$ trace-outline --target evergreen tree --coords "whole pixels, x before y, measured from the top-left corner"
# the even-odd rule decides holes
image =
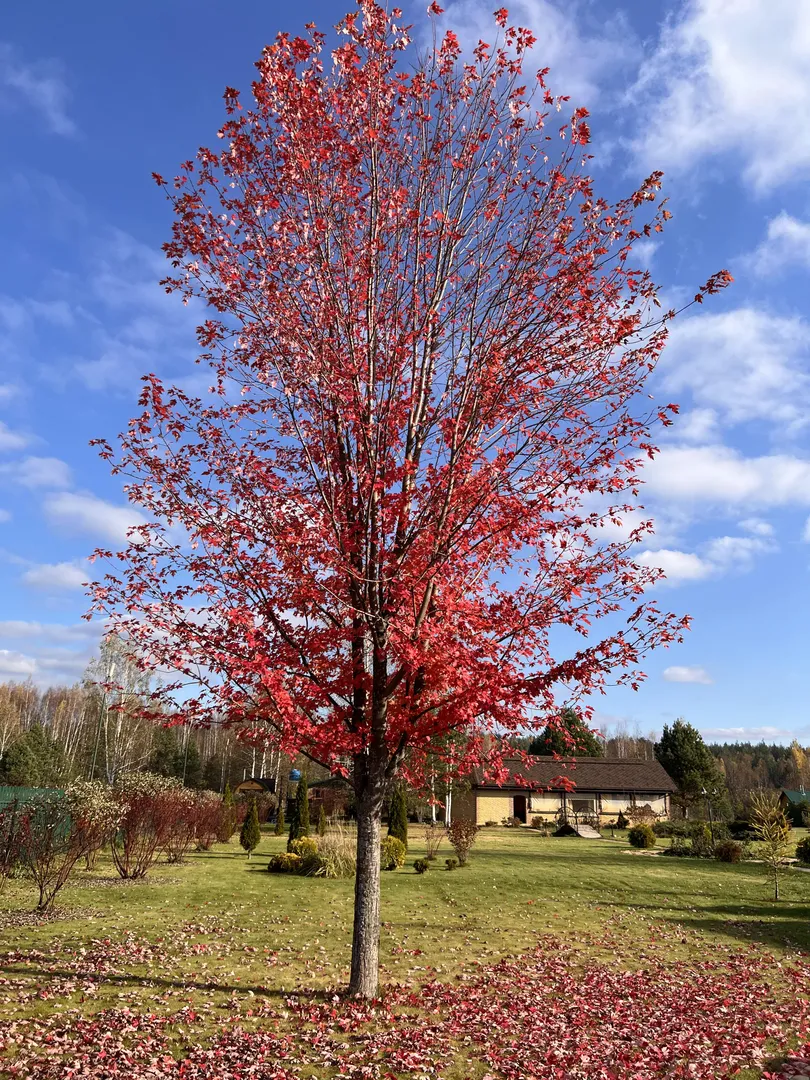
[[[284,804],[283,800],[279,797],[279,803],[276,822],[274,830],[274,835],[278,836],[282,835],[286,826],[285,823]]]
[[[320,803],[317,827],[318,836],[322,836],[326,834],[327,824],[325,810],[323,803]]]
[[[248,854],[248,859],[250,859],[252,852],[259,844],[261,837],[256,799],[254,798],[252,802],[250,810],[243,824],[240,836],[240,843],[243,848]]]
[[[178,755],[180,751],[175,728],[159,726],[155,729],[153,734],[150,754],[147,765],[148,771],[157,775],[174,778],[177,774]]]
[[[559,715],[563,725],[562,729],[558,726],[553,727],[547,726],[541,734],[530,741],[528,748],[530,754],[541,756],[552,756],[553,754],[604,757],[604,742],[589,729],[577,712],[571,708],[564,708]]]
[[[62,745],[39,723],[33,725],[13,743],[0,760],[0,778],[4,784],[50,788],[62,786],[70,780],[70,772]]]
[[[680,790],[678,800],[686,811],[689,805],[703,799],[703,791],[716,806],[722,804],[727,798],[723,776],[716,760],[706,746],[700,733],[689,724],[678,718],[672,726],[664,725],[661,740],[655,746],[656,757]]]
[[[222,809],[220,821],[220,825],[217,838],[220,842],[225,843],[229,842],[233,835],[236,825],[236,815],[233,796],[230,786],[227,782],[222,800]]]
[[[389,823],[388,836],[394,836],[403,842],[407,852],[408,840],[407,799],[404,785],[398,784],[393,790],[389,812]]]

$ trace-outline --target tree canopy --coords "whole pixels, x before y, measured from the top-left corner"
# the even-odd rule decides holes
[[[529,741],[528,750],[530,754],[542,756],[561,755],[574,755],[604,757],[604,741],[593,732],[574,709],[566,708],[560,713],[561,725],[547,726],[540,735]]]

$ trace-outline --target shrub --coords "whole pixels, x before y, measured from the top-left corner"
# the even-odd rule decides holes
[[[167,810],[170,820],[165,839],[163,850],[169,863],[182,863],[195,838],[196,830],[196,812],[195,797],[189,789],[179,787],[166,794]]]
[[[39,890],[38,912],[47,911],[67,881],[77,861],[100,847],[110,838],[120,819],[121,811],[117,802],[101,784],[87,781],[69,787],[65,793],[53,793],[37,796],[24,806],[21,836],[21,855]]]
[[[413,865],[414,869],[417,874],[423,874],[428,871],[429,867],[429,863],[427,859],[416,859]]]
[[[16,875],[18,870],[22,865],[22,839],[23,809],[17,805],[16,800],[0,810],[0,891],[1,893],[7,879]]]
[[[685,837],[681,836],[673,836],[669,847],[663,851],[663,855],[675,857],[684,857],[693,855],[691,849],[687,843]]]
[[[800,840],[796,847],[796,857],[798,858],[799,862],[805,865],[810,865],[810,835]]]
[[[317,828],[318,835],[322,837],[326,834],[327,829],[327,825],[325,809],[323,803],[321,803],[319,809]]]
[[[446,869],[449,871],[452,871],[456,869],[458,865],[458,860],[451,858],[445,860]]]
[[[284,806],[281,802],[279,805],[274,831],[274,835],[278,836],[282,835],[286,827],[284,810]]]
[[[617,818],[616,824],[616,828],[623,829],[627,829],[630,824],[628,819],[622,811],[620,811]]]
[[[261,835],[258,816],[257,804],[255,798],[252,801],[250,810],[243,824],[240,834],[240,844],[247,853],[249,860],[253,851],[258,845],[261,839]]]
[[[333,879],[353,876],[356,870],[356,857],[355,842],[351,836],[339,826],[328,831],[317,843],[317,853],[304,856],[303,872],[309,875]],[[315,842],[307,838],[303,838],[295,843],[300,844],[305,843],[311,844]]]
[[[442,841],[446,834],[445,829],[435,823],[428,823],[425,827],[424,833],[426,850],[426,856],[429,861],[435,860],[437,853]]]
[[[121,812],[120,822],[111,847],[113,861],[120,876],[125,879],[138,879],[145,876],[160,850],[164,848],[172,827],[170,795],[180,786],[178,781],[147,772],[126,774],[118,780],[115,791]]]
[[[736,840],[744,841],[754,839],[755,835],[750,820],[738,818],[731,821],[728,825],[728,829],[731,836]]]
[[[397,837],[391,836],[386,836],[381,841],[381,870],[392,871],[403,866],[405,861],[406,851],[405,845]]]
[[[448,835],[452,846],[456,854],[460,866],[466,865],[468,854],[476,839],[478,828],[474,822],[468,820],[460,819],[452,822],[448,829]]]
[[[627,809],[627,814],[632,824],[646,824],[652,826],[657,819],[657,815],[649,803],[641,805],[635,805]]]
[[[319,849],[318,841],[310,837],[300,837],[289,842],[287,848],[288,852],[295,854],[304,859],[317,854]]]
[[[222,802],[214,792],[201,792],[195,798],[194,812],[195,816],[195,830],[196,848],[200,851],[206,851],[210,849],[221,833],[224,814]]]
[[[704,823],[699,822],[691,824],[688,831],[691,839],[691,854],[697,857],[706,858],[711,858],[714,854],[714,846],[712,842],[712,836],[710,827]]]
[[[300,855],[289,852],[282,852],[272,856],[268,865],[268,871],[275,873],[292,873],[297,874],[301,872],[302,868],[303,860]]]
[[[714,856],[717,861],[729,863],[739,863],[743,855],[743,845],[731,839],[725,839],[716,844],[714,851]]]
[[[628,841],[634,848],[641,849],[651,849],[655,847],[656,841],[655,833],[650,825],[644,823],[635,825],[629,830],[628,837]]]
[[[408,842],[407,798],[404,787],[400,783],[393,790],[389,812],[389,821],[388,836],[398,838],[403,844],[407,853]]]
[[[498,821],[487,821],[484,823],[486,827],[494,827],[498,825]]]
[[[533,816],[531,820],[531,827],[535,829],[542,829],[546,827],[546,822],[544,817],[540,816]]]

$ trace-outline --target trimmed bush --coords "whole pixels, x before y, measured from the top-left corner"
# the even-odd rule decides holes
[[[656,843],[656,837],[651,826],[647,824],[637,824],[630,829],[628,835],[628,841],[635,849],[651,849],[655,847]]]
[[[258,845],[261,839],[261,835],[258,817],[257,803],[254,797],[250,810],[243,824],[240,835],[240,844],[247,853],[249,860],[253,851]]]
[[[296,874],[301,873],[303,861],[300,855],[288,852],[282,852],[272,856],[268,865],[268,871],[275,873],[291,873]]]
[[[452,871],[456,869],[458,865],[458,860],[451,858],[445,860],[446,869],[449,871]]]
[[[717,861],[728,863],[739,863],[743,855],[743,845],[733,840],[728,839],[720,842],[715,846],[714,856]]]
[[[629,826],[629,821],[625,815],[621,810],[618,815],[615,827],[621,829],[627,829]]]
[[[389,821],[388,836],[398,838],[403,844],[407,853],[408,842],[407,798],[404,787],[400,783],[393,790],[389,812]]]
[[[227,782],[221,802],[221,813],[218,824],[217,831],[217,840],[221,843],[226,843],[230,841],[235,830],[236,820],[236,816],[232,791],[229,784]]]
[[[381,869],[387,871],[392,871],[402,867],[405,861],[406,853],[405,845],[397,837],[391,836],[387,836],[381,840]]]
[[[802,865],[810,865],[810,836],[808,836],[799,841],[796,848],[796,856]]]
[[[428,871],[429,867],[429,863],[427,859],[416,859],[413,865],[414,869],[417,874],[423,874]]]
[[[283,835],[286,826],[284,808],[283,803],[280,802],[275,825],[274,830],[274,835],[278,836]]]

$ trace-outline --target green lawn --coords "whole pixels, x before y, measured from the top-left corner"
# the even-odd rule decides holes
[[[83,1014],[112,1006],[168,1014],[189,1003],[199,1012],[194,1034],[201,1039],[235,1009],[248,1015],[255,995],[277,996],[302,988],[340,988],[347,982],[353,883],[267,874],[267,856],[283,847],[283,840],[266,834],[250,862],[236,843],[190,856],[183,866],[156,865],[145,883],[128,885],[115,880],[110,863],[102,858],[95,872],[79,874],[62,896],[60,917],[34,926],[20,914],[34,905],[32,886],[10,881],[0,902],[3,931],[0,1009],[4,1020],[79,1007]],[[415,827],[406,868],[383,876],[382,979],[415,984],[436,976],[443,981],[474,965],[487,964],[529,949],[541,934],[553,933],[584,954],[629,966],[642,965],[650,954],[704,961],[712,942],[761,946],[784,953],[810,949],[810,873],[786,873],[781,903],[771,903],[763,866],[635,855],[622,841],[543,838],[531,831],[482,829],[467,868],[449,872],[444,867],[447,847],[427,875],[415,875],[410,864],[422,853]]]

